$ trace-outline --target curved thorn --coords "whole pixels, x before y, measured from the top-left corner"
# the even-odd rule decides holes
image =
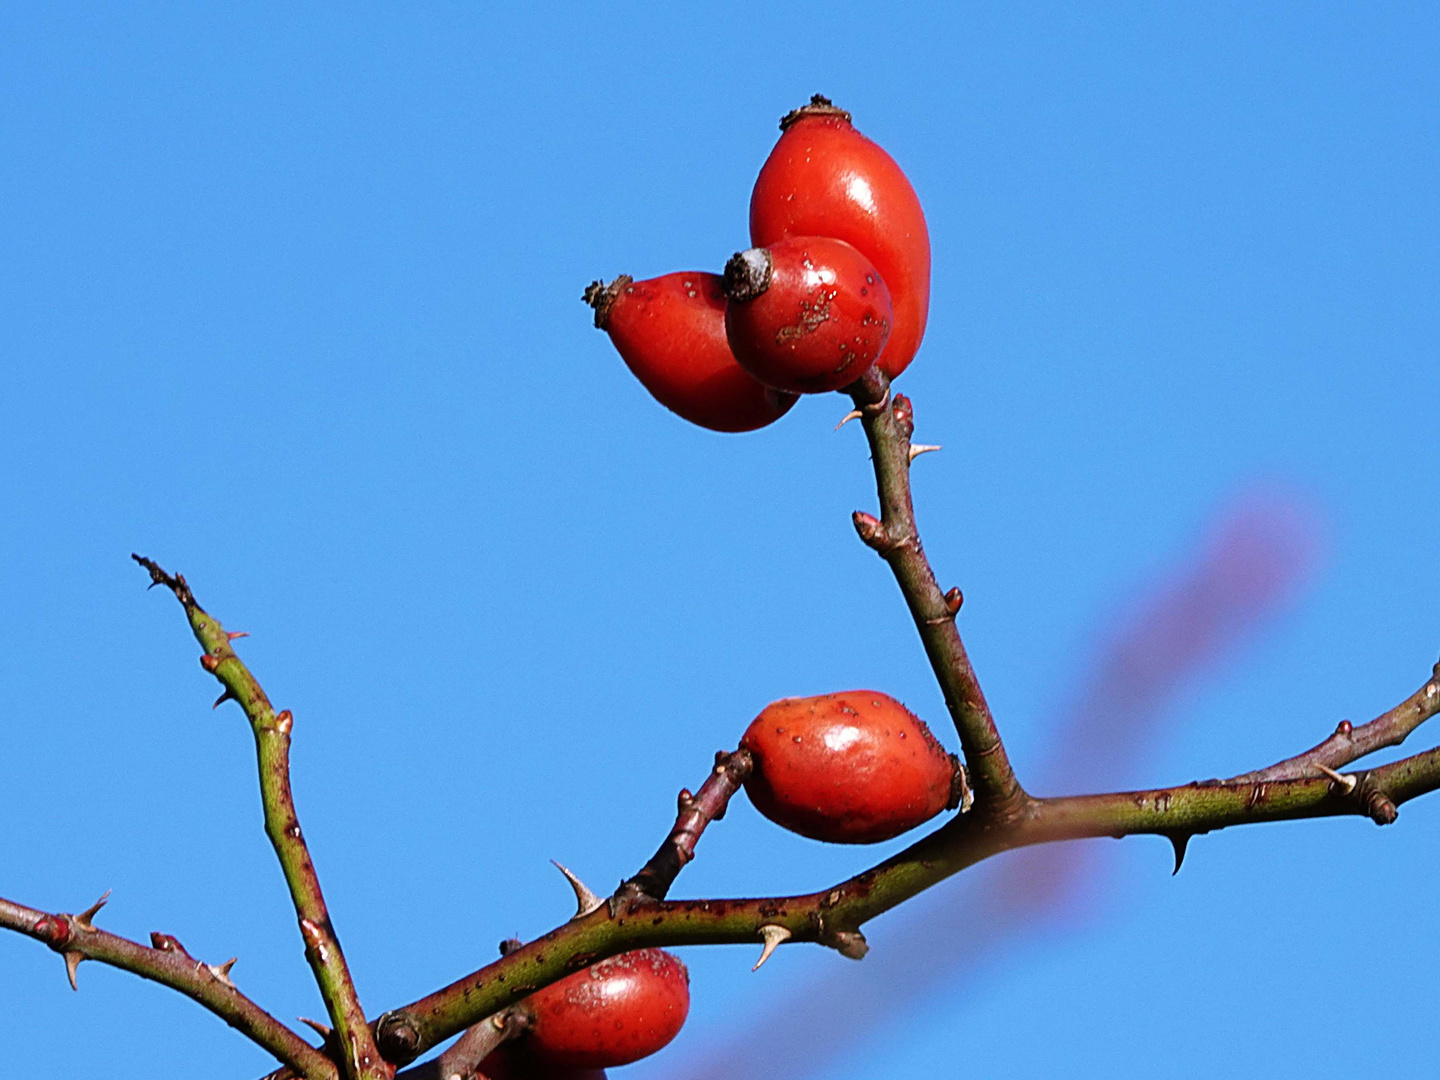
[[[238,958],[233,957],[221,965],[205,965],[211,974],[220,981],[233,988],[234,984],[229,975]]]
[[[1346,794],[1353,792],[1358,784],[1355,776],[1342,774],[1323,764],[1316,763],[1316,767],[1331,780],[1341,786]]]
[[[74,921],[84,929],[94,930],[92,919],[106,904],[112,890],[107,890],[94,904],[78,915],[74,916]]]
[[[229,640],[232,641],[250,636],[249,632],[243,632],[227,631],[226,635]]]
[[[215,701],[212,706],[212,711],[218,708],[222,704],[230,700],[238,700],[227,686],[224,691]]]
[[[316,1032],[322,1039],[329,1040],[334,1030],[330,1026],[309,1018],[301,1016],[296,1019],[306,1025]]]
[[[66,965],[67,975],[72,991],[78,991],[78,986],[76,978],[76,973],[79,963],[86,958],[81,953],[73,951],[69,951],[63,954]]]
[[[834,430],[838,431],[850,421],[856,419],[861,419],[863,415],[859,409],[853,410],[846,414],[836,426]]]
[[[752,971],[756,971],[768,960],[779,944],[791,938],[791,931],[781,926],[773,924],[762,925],[760,932],[764,940],[762,952]]]
[[[922,454],[941,450],[943,447],[939,445],[921,444],[914,444],[909,447],[908,455],[909,459],[912,463],[915,458]]]
[[[557,861],[552,859],[552,863],[565,877],[574,891],[577,903],[577,914],[572,918],[579,918],[588,915],[603,905],[604,901],[591,890],[571,871]]]
[[[1175,858],[1172,876],[1177,875],[1184,859],[1192,833],[1174,833],[1167,837],[1173,845]]]

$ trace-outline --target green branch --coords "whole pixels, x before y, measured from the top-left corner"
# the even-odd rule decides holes
[[[182,575],[171,576],[149,558],[131,556],[150,573],[153,585],[165,585],[182,604],[195,637],[204,650],[200,664],[221,683],[225,691],[217,701],[236,700],[250,721],[256,745],[265,829],[278,858],[290,892],[309,963],[333,1026],[335,1042],[342,1050],[341,1070],[347,1080],[389,1080],[389,1071],[377,1051],[324,900],[322,890],[296,815],[289,777],[289,751],[293,718],[288,709],[277,714],[261,686],[234,651],[231,641],[244,635],[227,633],[219,621],[200,608]]]

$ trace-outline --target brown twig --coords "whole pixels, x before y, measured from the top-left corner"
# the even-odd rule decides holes
[[[204,649],[200,664],[225,687],[218,704],[230,698],[240,704],[250,722],[256,743],[265,828],[287,881],[308,960],[333,1025],[336,1045],[341,1049],[341,1071],[347,1080],[389,1080],[390,1070],[378,1053],[327,910],[321,887],[299,824],[290,784],[289,755],[293,718],[288,709],[277,714],[262,687],[235,653],[231,641],[243,635],[226,633],[220,622],[201,608],[182,575],[170,575],[152,560],[135,554],[133,559],[149,572],[152,584],[168,587],[183,607],[195,637]]]
[[[884,558],[894,574],[918,630],[957,731],[976,799],[975,812],[1000,821],[1022,813],[1027,798],[1015,775],[955,623],[962,599],[959,589],[942,591],[923,550],[915,519],[910,483],[912,455],[913,413],[910,401],[901,394],[891,398],[888,378],[877,367],[848,389],[860,415],[870,445],[881,510],[880,519],[859,511],[853,517],[860,539]]]
[[[79,915],[46,913],[0,898],[0,926],[39,940],[64,957],[71,984],[74,988],[76,967],[82,960],[93,960],[125,970],[174,989],[197,1002],[286,1064],[294,1073],[311,1080],[335,1080],[337,1072],[333,1062],[239,991],[228,975],[233,960],[221,965],[209,965],[189,955],[173,936],[152,933],[152,948],[94,927],[93,919],[103,900]]]
[[[455,1043],[434,1059],[398,1073],[394,1080],[474,1080],[479,1065],[502,1044],[522,1034],[532,1023],[532,1015],[522,1007],[516,1007],[487,1018],[466,1030]]]
[[[1381,749],[1403,743],[1410,733],[1440,711],[1440,663],[1436,664],[1430,679],[1405,701],[1360,727],[1353,727],[1349,721],[1342,721],[1332,735],[1311,749],[1261,770],[1240,775],[1226,782],[1233,784],[1314,776],[1327,769],[1337,769]]]
[[[729,753],[717,752],[712,773],[694,795],[684,788],[679,792],[677,819],[668,837],[641,870],[621,885],[614,898],[621,905],[643,898],[662,901],[683,867],[693,859],[696,846],[708,823],[722,819],[731,798],[747,779],[753,768],[753,760],[748,750],[741,748]]]

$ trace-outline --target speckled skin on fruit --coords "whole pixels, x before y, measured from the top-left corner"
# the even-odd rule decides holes
[[[731,352],[725,334],[726,299],[718,275],[688,270],[638,282],[623,275],[606,286],[596,281],[584,295],[596,310],[596,326],[606,331],[633,374],[662,405],[695,424],[721,432],[751,431],[768,425],[786,413],[798,399],[760,383],[740,367]]]
[[[783,133],[758,175],[750,203],[751,243],[764,248],[788,237],[814,235],[835,237],[852,244],[872,262],[889,287],[894,310],[893,328],[879,367],[893,379],[909,365],[920,345],[928,319],[931,267],[930,243],[923,209],[907,177],[885,150],[852,127],[850,114],[817,97],[811,104],[794,111],[782,121]]]
[[[932,818],[950,803],[956,764],[923,722],[896,700],[877,691],[858,690],[811,697],[784,699],[767,706],[752,723],[739,744],[751,752],[756,765],[744,788],[759,812],[786,828],[813,839],[839,843],[872,843],[892,838]]]
[[[531,1029],[519,1042],[538,1059],[554,1064],[585,1068],[606,1068],[627,1064],[657,1052],[677,1035],[689,1012],[688,970],[678,958],[660,949],[640,949],[609,958],[538,991],[526,1000],[534,1015]]]
[[[731,300],[724,317],[729,344],[737,361],[755,378],[771,386],[796,393],[818,393],[837,390],[858,380],[881,356],[889,336],[893,316],[889,291],[877,270],[863,254],[843,240],[814,236],[789,238],[764,249],[738,253],[726,267],[725,284]],[[761,269],[757,281],[751,272]]]

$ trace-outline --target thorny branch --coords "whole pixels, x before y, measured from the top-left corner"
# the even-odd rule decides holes
[[[377,1051],[331,921],[318,878],[299,824],[290,783],[289,754],[293,718],[288,709],[277,714],[262,687],[235,653],[231,641],[245,635],[229,633],[197,603],[183,576],[169,574],[149,558],[133,555],[134,560],[149,572],[152,584],[166,586],[182,605],[196,639],[204,649],[200,664],[225,687],[216,705],[231,699],[240,704],[250,722],[256,743],[265,829],[281,865],[291,895],[308,961],[333,1025],[335,1045],[340,1048],[340,1069],[347,1080],[389,1080],[390,1071]]]
[[[335,1065],[315,1048],[239,991],[229,976],[232,961],[212,966],[191,956],[174,937],[158,933],[151,934],[152,948],[97,928],[92,921],[104,898],[80,915],[47,913],[0,899],[0,925],[41,941],[64,957],[71,986],[76,987],[76,968],[81,961],[94,960],[120,968],[179,991],[215,1014],[308,1080],[335,1080]]]
[[[913,414],[908,399],[891,395],[885,377],[873,372],[850,389],[872,450],[882,516],[854,515],[860,538],[886,559],[907,602],[955,723],[975,791],[975,806],[888,860],[826,890],[798,896],[674,901],[664,899],[709,822],[719,819],[752,765],[743,751],[718,756],[715,769],[695,796],[683,792],[675,825],[655,856],[605,904],[577,883],[581,912],[554,930],[425,997],[364,1023],[294,816],[288,778],[289,712],[277,713],[230,646],[230,636],[196,604],[184,580],[141,558],[154,580],[175,592],[206,652],[201,662],[245,709],[257,737],[267,828],[288,878],[311,960],[339,1034],[318,1052],[229,987],[221,969],[205,969],[159,935],[152,950],[85,927],[90,916],[54,916],[0,901],[0,924],[44,940],[61,951],[114,964],[179,989],[214,1010],[290,1065],[271,1076],[336,1077],[323,1055],[338,1057],[347,1077],[383,1077],[453,1035],[470,1030],[440,1061],[469,1068],[521,1025],[515,1005],[537,989],[609,956],[646,946],[765,942],[764,957],[781,941],[818,942],[856,959],[867,950],[860,926],[941,880],[994,854],[1034,844],[1093,837],[1153,834],[1171,839],[1179,862],[1190,836],[1236,825],[1326,816],[1362,815],[1387,825],[1404,802],[1440,787],[1440,748],[1346,775],[1336,770],[1382,747],[1395,745],[1440,709],[1440,668],[1410,699],[1358,729],[1345,724],[1313,749],[1260,771],[1173,787],[1062,798],[1033,798],[1018,783],[955,626],[961,600],[958,588],[942,593],[919,541],[909,487],[909,463],[927,447],[912,446]],[[448,1073],[434,1062],[403,1074],[415,1080]]]
[[[1227,782],[1232,784],[1295,778],[1325,774],[1384,748],[1401,744],[1419,725],[1440,711],[1440,663],[1436,664],[1430,679],[1401,704],[1356,729],[1348,720],[1341,721],[1332,735],[1309,750],[1264,769],[1234,777]]]
[[[955,625],[963,596],[958,588],[943,592],[924,553],[914,515],[910,481],[910,464],[923,448],[910,444],[914,425],[912,405],[904,395],[891,396],[888,377],[874,367],[848,390],[856,405],[870,445],[881,510],[880,520],[860,511],[854,514],[854,524],[863,542],[879,553],[891,568],[916,625],[955,726],[975,797],[975,812],[1001,821],[1022,811],[1026,797],[1014,773],[993,718]]]

